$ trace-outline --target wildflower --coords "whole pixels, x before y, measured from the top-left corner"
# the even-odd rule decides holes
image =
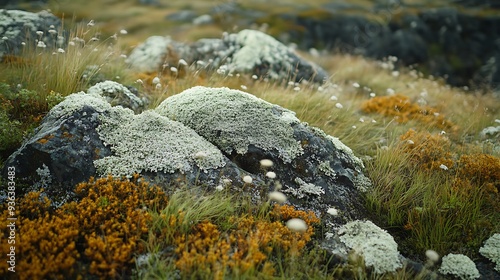
[[[60,53],[65,53],[65,50],[61,48],[58,48],[57,52]]]
[[[136,82],[137,83],[143,84],[143,81],[141,79],[137,79]]]
[[[355,129],[358,127],[354,125],[353,124],[352,128]]]
[[[439,261],[439,257],[440,257],[438,253],[436,251],[432,250],[426,250],[425,254],[427,258],[430,262],[435,263]]]
[[[161,83],[157,83],[159,84],[156,84],[155,88],[158,90],[160,90],[162,87]]]
[[[335,106],[336,108],[341,109],[343,108],[343,105],[340,103],[336,103]]]
[[[338,100],[337,96],[333,95],[330,97],[331,102],[332,101],[337,101]]]
[[[257,80],[258,78],[258,76],[256,75],[252,75],[252,79]]]
[[[373,92],[372,92],[368,95],[373,98],[374,97],[377,95]]]
[[[359,121],[363,123],[365,122],[364,118],[360,118]]]
[[[57,34],[57,31],[53,29],[51,29],[48,31],[49,33],[55,35],[53,34]]]
[[[408,141],[407,139],[407,143],[411,145],[414,145],[415,144],[414,141],[413,141],[409,139]]]
[[[4,36],[3,38],[2,36],[2,40],[8,40],[8,37]]]
[[[445,165],[443,164],[442,163],[439,167],[444,170],[448,170],[449,168]]]
[[[243,181],[246,183],[251,184],[253,180],[252,177],[251,177],[247,175],[243,177]]]
[[[160,83],[160,78],[159,77],[155,77],[152,81],[153,84],[155,85]]]
[[[356,82],[352,84],[353,87],[358,88],[360,87],[360,84]]]
[[[127,58],[127,55],[125,54],[121,54],[120,57],[123,58]]]
[[[290,86],[294,86],[295,84],[295,82],[291,81],[289,81],[288,84]]]
[[[337,216],[338,215],[338,211],[337,209],[332,207],[333,208],[329,208],[327,211],[327,213],[333,216]]]
[[[293,90],[296,91],[300,91],[300,87],[296,86],[296,88],[295,86]]]
[[[196,62],[198,64],[196,65],[203,66],[207,63],[203,62],[205,61],[199,60]]]
[[[302,233],[307,231],[307,225],[302,219],[296,218],[292,218],[286,222],[286,226],[291,230],[297,232],[302,232]]]
[[[272,179],[276,178],[276,173],[271,171],[270,171],[266,173],[266,177],[267,177],[271,179]]]
[[[25,42],[21,42],[21,45],[24,46],[27,44]]]
[[[128,34],[127,30],[123,29],[122,29],[118,32],[120,32],[120,34],[124,35]]]
[[[439,135],[443,135],[447,133],[445,131],[441,131],[439,134]]]
[[[244,90],[247,90],[247,87],[244,85],[239,86]]]
[[[36,31],[36,34],[40,36],[42,36],[44,32],[42,31]]]
[[[37,43],[37,47],[44,48],[46,48],[46,44],[42,41],[40,41]]]
[[[181,58],[180,60],[179,58],[178,64],[181,65],[187,66],[188,64],[185,60]]]
[[[100,40],[96,37],[92,37],[90,40],[91,42],[98,41]]]
[[[261,160],[260,161],[260,165],[263,167],[269,167],[273,166],[273,162],[271,160],[267,159],[263,159]]]
[[[87,22],[87,26],[91,26],[90,27],[95,25],[95,24],[94,20],[90,20],[88,24]]]
[[[176,67],[172,67],[170,68],[171,72],[176,73],[178,72],[178,69]]]
[[[394,77],[398,77],[400,74],[400,72],[398,71],[392,71],[391,75]]]
[[[216,188],[217,191],[221,191],[225,188],[221,185],[217,185]]]
[[[392,95],[395,93],[395,90],[391,88],[389,88],[386,90],[387,94]]]
[[[325,90],[324,89],[322,86],[319,86],[317,90],[321,92]]]
[[[286,202],[287,198],[282,192],[277,191],[273,191],[268,194],[270,200],[280,203],[282,203]]]

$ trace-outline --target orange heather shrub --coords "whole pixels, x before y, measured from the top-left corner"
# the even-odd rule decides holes
[[[102,279],[116,278],[130,273],[130,264],[134,264],[134,255],[144,250],[139,240],[147,237],[148,229],[151,218],[145,208],[164,207],[166,203],[166,195],[157,187],[150,187],[146,182],[137,183],[138,175],[132,181],[115,179],[111,177],[94,180],[77,185],[75,192],[81,199],[77,202],[68,203],[56,210],[50,212],[50,201],[45,197],[41,198],[41,192],[31,192],[20,199],[16,214],[19,222],[16,232],[18,236],[16,243],[16,274],[12,276],[22,279],[63,279],[80,277],[87,274],[92,274]],[[9,233],[7,228],[2,230],[0,249],[3,256],[9,249],[6,239]],[[5,261],[0,266],[0,277],[5,277],[9,272]],[[5,209],[0,216],[6,220],[9,212]]]
[[[176,264],[183,274],[190,275],[198,271],[209,275],[213,275],[215,279],[222,279],[230,271],[237,275],[243,274],[248,271],[257,271],[263,275],[271,276],[276,272],[270,257],[279,251],[291,256],[298,256],[314,233],[313,225],[321,222],[313,213],[295,210],[293,206],[283,205],[275,205],[271,213],[271,221],[256,220],[254,216],[239,217],[231,216],[228,222],[237,224],[236,228],[222,234],[215,225],[208,221],[202,222],[193,227],[193,232],[187,236],[177,236],[175,242],[177,247],[175,251],[178,256]],[[308,230],[304,233],[292,232],[283,222],[291,218],[302,218],[308,226]]]
[[[367,113],[377,113],[389,117],[394,117],[395,120],[400,123],[404,123],[413,120],[419,121],[443,129],[454,129],[455,125],[451,122],[445,119],[443,115],[438,113],[437,109],[427,106],[421,106],[410,101],[409,97],[398,94],[394,95],[374,97],[364,102],[361,107],[362,110]]]
[[[447,168],[451,168],[455,165],[451,151],[451,143],[449,139],[443,135],[436,134],[432,134],[428,132],[417,132],[411,129],[404,134],[399,138],[402,140],[401,147],[404,152],[409,154],[413,163],[428,170],[438,170],[443,169],[443,164]]]

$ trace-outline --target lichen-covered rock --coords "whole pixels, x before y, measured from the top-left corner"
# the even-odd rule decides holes
[[[300,57],[291,49],[267,34],[254,30],[243,30],[238,33],[224,35],[222,39],[202,39],[188,46],[174,41],[167,37],[154,36],[149,38],[142,44],[132,51],[127,61],[135,68],[140,71],[156,71],[164,62],[176,63],[180,57],[191,64],[218,70],[219,73],[227,74],[232,73],[249,73],[277,80],[309,81],[321,84],[327,80],[328,74],[319,66]]]
[[[19,55],[24,47],[39,48],[50,48],[62,46],[66,40],[63,34],[59,34],[61,26],[61,20],[45,10],[38,13],[34,13],[18,10],[10,10],[0,9],[0,60],[7,55]]]
[[[265,173],[260,165],[261,159],[271,159],[274,163],[272,168],[283,187],[282,191],[288,195],[291,202],[296,206],[313,210],[318,214],[325,213],[331,206],[341,210],[343,214],[338,217],[338,222],[363,216],[363,205],[360,199],[360,193],[370,186],[370,182],[362,173],[363,166],[361,160],[354,156],[351,150],[335,138],[298,120],[293,112],[267,102],[245,92],[223,88],[194,87],[167,99],[155,109],[159,114],[183,123],[214,144],[233,162],[244,170],[263,180]]]
[[[479,250],[480,254],[484,256],[496,264],[495,269],[496,270],[500,272],[500,233],[497,233],[492,235],[489,239],[485,241],[484,245]]]
[[[397,249],[397,244],[391,235],[371,222],[372,221],[365,221],[355,220],[344,225],[338,230],[338,234],[340,237],[340,241],[350,249],[354,250],[354,253],[362,256],[367,267],[372,267],[374,272],[380,274],[388,272],[393,272],[402,267],[402,263],[399,257],[399,253]]]
[[[475,265],[473,261],[468,257],[464,255],[460,254],[448,254],[442,258],[442,262],[439,271],[442,274],[449,274],[463,280],[471,280],[480,278],[480,274]]]
[[[145,107],[146,105],[144,101],[136,95],[131,92],[128,88],[123,85],[113,81],[105,81],[96,84],[88,89],[87,94],[98,95],[104,96],[106,100],[111,106],[115,106],[119,105],[132,110],[137,113],[141,112]]]

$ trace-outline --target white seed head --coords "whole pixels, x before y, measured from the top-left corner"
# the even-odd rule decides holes
[[[179,58],[178,64],[181,65],[188,66],[188,64],[185,60],[181,58],[180,60]]]
[[[46,48],[46,44],[42,41],[38,41],[37,46],[37,47],[42,48]]]
[[[216,186],[216,190],[219,191],[221,191],[225,188],[221,185],[217,185],[219,186]]]
[[[439,166],[442,170],[448,170],[449,169],[446,165],[442,164]]]
[[[251,184],[253,180],[252,177],[251,177],[247,175],[243,177],[243,181],[246,183]]]
[[[172,72],[177,73],[178,71],[179,70],[175,67],[171,67],[170,70]]]
[[[307,231],[307,225],[302,219],[296,218],[292,218],[286,222],[286,226],[291,230],[296,232],[300,232],[303,233]]]
[[[65,53],[65,50],[61,48],[58,48],[57,52],[60,53]]]
[[[352,87],[359,88],[360,86],[360,84],[356,82],[352,84],[354,86]]]
[[[268,194],[270,200],[280,203],[282,203],[286,202],[287,198],[286,195],[281,192],[277,191],[273,191]]]
[[[327,213],[333,216],[337,216],[339,213],[339,211],[335,208],[331,207],[333,208],[329,208],[327,211]]]
[[[120,34],[124,35],[128,34],[127,30],[123,29],[122,29],[118,32],[120,32]]]
[[[440,256],[439,255],[436,251],[432,250],[426,250],[425,254],[428,260],[434,263],[439,261]]]
[[[247,90],[248,89],[247,86],[243,85],[239,86],[244,90]]]
[[[258,78],[258,76],[256,75],[252,75],[252,79],[257,80]]]
[[[341,109],[343,108],[343,105],[340,103],[336,103],[335,106],[336,108]]]
[[[94,20],[90,20],[87,24],[87,26],[94,26],[95,24]]]
[[[266,173],[266,177],[267,177],[271,179],[275,179],[276,177],[276,173],[271,171],[270,171]]]
[[[36,31],[36,34],[40,36],[42,36],[44,32],[42,31]]]
[[[261,160],[260,161],[260,165],[263,167],[269,167],[273,166],[273,162],[271,160],[267,159],[263,159]]]
[[[154,84],[155,85],[160,83],[160,78],[159,77],[155,77],[154,79],[153,77],[152,84]]]

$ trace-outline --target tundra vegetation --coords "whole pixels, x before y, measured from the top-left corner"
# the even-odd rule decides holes
[[[17,216],[21,222],[17,232],[23,237],[19,247],[18,278],[59,279],[70,277],[156,279],[378,279],[416,279],[439,273],[453,271],[453,255],[442,260],[447,266],[439,268],[439,260],[427,261],[426,250],[432,250],[440,256],[462,254],[475,261],[498,262],[498,247],[486,248],[485,242],[496,233],[500,233],[500,135],[493,128],[500,126],[500,100],[489,91],[449,87],[442,80],[426,76],[411,68],[394,68],[395,58],[375,61],[352,55],[325,53],[317,56],[304,52],[300,54],[321,66],[331,74],[330,80],[321,86],[305,81],[298,83],[275,82],[245,74],[229,75],[196,69],[178,64],[160,71],[136,73],[128,68],[125,59],[132,46],[151,35],[166,32],[153,19],[163,18],[164,14],[152,7],[133,7],[132,1],[114,1],[115,8],[102,12],[91,5],[72,20],[68,14],[84,1],[68,1],[68,6],[52,4],[53,13],[66,17],[65,24],[70,26],[69,44],[63,49],[52,52],[39,47],[26,47],[21,55],[6,58],[0,65],[0,165],[33,130],[49,110],[69,94],[86,90],[97,81],[112,80],[135,87],[149,102],[150,108],[156,108],[165,99],[195,86],[224,87],[246,91],[264,100],[295,112],[297,118],[338,138],[364,162],[366,175],[373,181],[364,198],[372,222],[391,234],[401,254],[426,265],[417,274],[397,260],[393,272],[380,273],[367,267],[369,263],[353,250],[347,262],[340,262],[314,243],[325,234],[318,218],[314,213],[295,209],[273,195],[261,205],[252,204],[251,198],[229,191],[229,186],[222,186],[215,192],[208,192],[196,186],[189,186],[168,194],[156,186],[145,183],[138,178],[95,178],[74,187],[79,200],[54,209],[49,201],[36,191],[18,199]],[[216,23],[173,35],[185,40],[221,34],[222,24]],[[285,223],[292,218],[301,218],[306,228],[296,231]],[[3,229],[0,247],[3,256],[8,252],[7,229]],[[6,221],[9,212],[4,204],[0,209],[1,220]],[[7,275],[7,263],[0,262],[0,274]],[[135,22],[124,21],[125,16],[136,17]],[[173,1],[171,9],[176,9],[179,1]],[[463,275],[476,275],[466,270]]]

